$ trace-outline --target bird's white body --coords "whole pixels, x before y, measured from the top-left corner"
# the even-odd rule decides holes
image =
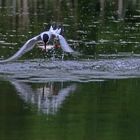
[[[53,45],[46,45],[46,52],[49,52],[47,51],[56,47]],[[38,45],[37,47],[43,50],[45,50],[45,49],[44,45]]]
[[[75,51],[71,48],[69,46],[67,42],[63,36],[61,34],[60,36],[61,28],[59,30],[58,28],[54,30],[52,26],[51,26],[49,30],[49,31],[42,32],[42,33],[28,40],[14,55],[9,58],[5,60],[0,61],[0,63],[4,63],[15,60],[22,56],[23,55],[27,52],[33,49],[35,45],[39,42],[43,42],[44,36],[45,35],[46,35],[48,40],[47,39],[47,44],[51,39],[57,38],[60,44],[60,46],[63,50],[63,51],[71,53]],[[40,48],[44,50],[44,48],[47,52],[47,49],[50,49],[55,47],[55,45],[47,45],[43,46],[37,46]]]

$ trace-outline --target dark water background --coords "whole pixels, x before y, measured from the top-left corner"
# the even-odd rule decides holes
[[[48,54],[44,60],[41,50],[36,49],[24,55],[20,60],[10,63],[4,64],[0,64],[0,140],[55,140],[95,140],[122,140],[133,140],[131,139],[139,140],[140,136],[139,132],[140,128],[140,112],[139,108],[140,104],[140,85],[140,39],[139,35],[140,25],[140,4],[139,0],[74,0],[61,1],[53,0],[52,1],[46,0],[0,0],[0,58],[5,59],[9,57],[13,54],[23,45],[25,41],[43,31],[45,27],[53,23],[62,24],[64,28],[64,35],[71,47],[82,54],[78,56],[73,56],[65,53],[63,61],[61,58],[62,54],[61,50],[56,50],[55,59],[52,54]]]

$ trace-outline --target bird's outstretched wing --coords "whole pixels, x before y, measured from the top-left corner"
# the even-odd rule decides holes
[[[64,52],[68,52],[71,53],[75,51],[68,45],[68,44],[64,37],[60,34],[62,29],[60,28],[56,28],[55,31],[51,25],[49,32],[50,32],[50,33],[58,38],[60,45]]]
[[[32,38],[27,41],[14,55],[9,58],[5,60],[1,60],[0,63],[4,63],[9,62],[15,60],[19,58],[27,52],[33,49],[33,48],[37,42],[41,40],[40,36],[39,35],[37,36]]]
[[[58,40],[59,38],[60,45],[63,50],[63,51],[71,53],[75,51],[70,47],[65,39],[62,35],[58,35]]]

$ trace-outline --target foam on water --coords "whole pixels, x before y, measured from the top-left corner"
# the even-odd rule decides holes
[[[0,65],[0,70],[1,76],[4,76],[13,78],[29,82],[38,82],[59,81],[76,81],[85,82],[97,80],[112,79],[129,78],[133,78],[140,77],[140,59],[138,58],[120,58],[116,59],[101,59],[97,60],[93,59],[87,60],[79,60],[59,61],[61,60],[53,61],[47,61],[40,59],[31,60],[19,61]]]

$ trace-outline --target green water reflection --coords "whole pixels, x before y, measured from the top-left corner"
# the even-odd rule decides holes
[[[111,80],[99,82],[83,83],[65,83],[65,85],[76,84],[76,90],[70,93],[65,99],[60,107],[55,114],[49,114],[41,113],[35,105],[29,103],[22,99],[20,93],[17,93],[14,86],[13,86],[7,81],[0,81],[0,87],[1,95],[0,102],[0,138],[3,139],[36,139],[34,140],[43,139],[55,140],[72,139],[78,140],[89,139],[91,140],[96,139],[110,140],[113,139],[125,139],[129,140],[134,139],[138,140],[140,136],[139,131],[139,120],[140,116],[139,105],[139,99],[140,97],[139,92],[140,88],[138,82],[139,84],[139,79],[128,79],[126,80]],[[35,91],[42,85],[38,86],[36,84],[26,84],[29,86]],[[55,86],[60,88],[60,83],[55,83]]]

